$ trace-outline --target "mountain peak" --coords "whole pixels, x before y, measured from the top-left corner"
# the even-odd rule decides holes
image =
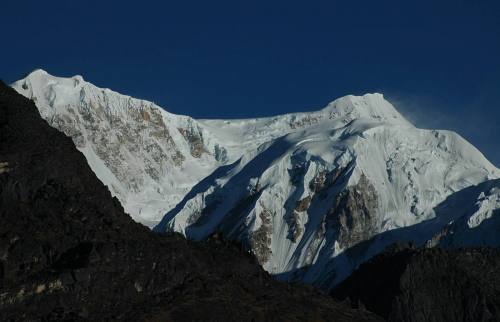
[[[41,75],[49,75],[49,73],[44,70],[40,68],[38,68],[34,70],[28,74],[27,74],[26,78],[29,78],[30,76]]]
[[[368,93],[361,96],[351,95],[347,95],[333,101],[326,106],[321,112],[328,112],[332,117],[347,116],[351,119],[366,118],[391,123],[397,123],[407,125],[411,125],[395,108],[391,103],[384,98],[383,94],[379,93]]]
[[[61,77],[50,74],[45,70],[40,68],[36,68],[38,69],[35,69],[31,72],[25,75],[27,76],[23,78],[14,83],[30,81],[36,80],[41,78],[45,79],[49,78],[53,80],[56,80],[61,81],[70,79],[77,80],[81,82],[85,81],[81,75],[76,75],[69,77]]]

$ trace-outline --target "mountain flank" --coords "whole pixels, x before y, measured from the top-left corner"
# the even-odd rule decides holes
[[[363,264],[349,277],[332,291],[332,296],[342,300],[349,299],[354,307],[363,307],[380,315],[389,321],[500,321],[500,251],[496,248],[465,248],[457,249],[427,248],[415,249],[401,244],[392,247]]]
[[[200,243],[189,241],[179,234],[156,235],[147,228],[135,222],[125,213],[119,202],[95,176],[82,153],[77,150],[71,138],[51,127],[40,116],[34,103],[0,82],[0,321],[84,321],[88,320],[111,321],[313,321],[376,321],[380,318],[363,310],[351,309],[347,304],[338,302],[311,287],[276,282],[258,265],[252,256],[232,244],[217,239]]]

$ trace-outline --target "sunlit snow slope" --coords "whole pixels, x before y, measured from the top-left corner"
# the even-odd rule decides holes
[[[97,175],[118,198],[134,219],[151,226],[159,222],[155,231],[176,230],[196,240],[220,231],[230,238],[239,240],[254,253],[266,270],[285,279],[298,279],[328,287],[342,280],[360,263],[395,241],[410,240],[430,246],[438,245],[494,244],[498,242],[495,233],[500,196],[498,180],[500,172],[476,149],[454,132],[418,129],[403,118],[381,94],[342,97],[318,112],[288,114],[269,118],[237,120],[199,120],[169,113],[152,103],[96,87],[77,76],[70,78],[53,77],[40,69],[12,85],[17,91],[35,101],[43,118],[72,138]]]
[[[195,239],[202,239],[216,231],[221,231],[230,238],[243,241],[257,257],[267,271],[287,279],[299,279],[329,287],[343,279],[360,263],[380,251],[390,243],[403,240],[412,240],[421,244],[431,240],[446,225],[463,214],[462,203],[446,211],[449,198],[466,188],[500,176],[500,172],[476,149],[457,134],[449,131],[425,130],[416,128],[405,120],[380,94],[369,94],[361,97],[348,96],[335,101],[321,111],[309,114],[311,122],[307,126],[263,143],[254,149],[249,149],[236,161],[219,169],[194,187],[184,200],[166,215],[163,221],[156,227],[157,231],[175,230]],[[263,128],[252,126],[254,122],[260,125],[261,120],[241,121],[240,129],[224,127],[222,121],[204,122],[223,131],[229,131],[239,140],[245,140],[249,133],[270,130],[282,120],[278,117]]]
[[[78,149],[84,154],[93,170],[99,178],[121,202],[127,212],[136,220],[150,226],[158,222],[168,210],[174,207],[190,189],[193,185],[226,161],[226,151],[213,140],[203,129],[198,122],[189,117],[172,114],[150,102],[119,94],[108,89],[101,89],[83,80],[81,76],[62,78],[52,76],[42,70],[36,70],[23,79],[11,85],[20,93],[34,100],[42,116],[51,125],[72,137]]]

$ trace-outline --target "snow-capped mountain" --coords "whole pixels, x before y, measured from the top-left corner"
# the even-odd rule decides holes
[[[333,102],[320,112],[311,114],[311,119],[319,120],[308,127],[269,141],[255,149],[247,150],[239,160],[218,170],[198,184],[177,207],[168,213],[156,231],[170,230],[181,231],[191,238],[202,239],[215,231],[222,231],[231,238],[242,240],[250,247],[266,270],[286,278],[297,278],[329,287],[344,278],[362,261],[380,251],[390,243],[401,239],[425,242],[445,224],[433,220],[438,215],[441,222],[445,215],[435,211],[449,196],[470,186],[498,177],[500,172],[476,149],[454,132],[418,129],[405,120],[379,93],[360,97],[348,96]],[[433,227],[421,229],[427,225],[415,225],[432,221]],[[405,227],[416,227],[410,231]],[[402,228],[406,234],[399,234]]]
[[[220,166],[234,162],[247,151],[256,149],[262,144],[288,133],[316,124],[325,117],[326,113],[297,113],[267,118],[246,120],[195,120],[191,117],[172,114],[151,102],[120,94],[108,89],[98,88],[78,75],[70,78],[56,77],[39,68],[11,85],[19,93],[34,100],[43,118],[51,125],[73,138],[76,146],[86,157],[91,167],[98,177],[120,201],[126,210],[135,220],[152,227],[162,219],[165,213],[175,207],[196,183],[207,176]]]
[[[189,117],[172,114],[150,102],[119,94],[108,89],[102,89],[84,81],[82,77],[61,78],[52,76],[42,70],[37,70],[12,85],[19,93],[34,100],[43,118],[52,126],[72,137],[78,149],[84,154],[93,170],[99,178],[121,202],[125,209],[135,220],[151,226],[157,223],[163,216],[166,211],[174,207],[190,189],[193,185],[211,172],[226,160],[226,150],[215,142],[203,129],[198,122]]]
[[[18,92],[35,100],[42,116],[53,126],[71,136],[97,175],[118,198],[134,219],[152,225],[165,215],[155,230],[161,232],[169,230],[178,231],[193,239],[202,239],[217,231],[240,241],[253,252],[266,270],[284,279],[299,279],[329,288],[343,279],[358,265],[394,241],[410,240],[431,246],[437,244],[452,246],[468,239],[472,225],[491,224],[499,205],[497,188],[486,186],[484,181],[494,185],[500,173],[481,153],[457,134],[449,131],[425,130],[414,127],[380,94],[342,97],[318,112],[290,114],[268,118],[240,120],[198,120],[169,113],[152,103],[131,98],[87,83],[81,77],[57,78],[39,70],[12,85]],[[451,238],[452,232],[464,234],[462,238]]]

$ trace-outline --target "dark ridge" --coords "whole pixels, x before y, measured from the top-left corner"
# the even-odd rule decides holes
[[[353,307],[363,307],[391,321],[500,321],[500,250],[491,248],[480,248],[445,250],[440,248],[420,249],[396,247],[388,250],[360,266],[352,275],[333,290],[331,295],[340,300],[349,299]]]
[[[380,319],[364,310],[351,309],[347,303],[340,303],[310,287],[276,282],[258,266],[254,258],[236,246],[215,238],[203,243],[188,241],[178,234],[156,235],[143,226],[132,221],[106,187],[95,177],[82,154],[76,150],[71,139],[49,126],[39,115],[34,103],[20,95],[0,81],[0,321],[76,321],[80,320],[175,321],[371,321]]]

